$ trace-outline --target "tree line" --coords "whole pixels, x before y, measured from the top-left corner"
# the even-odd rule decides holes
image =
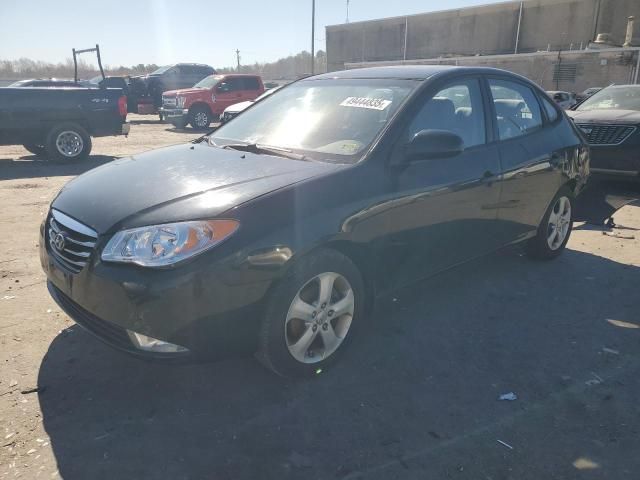
[[[248,73],[259,74],[266,79],[294,79],[311,73],[311,54],[305,50],[297,54],[282,58],[274,62],[257,62],[251,65],[241,65],[239,70],[235,67],[226,67],[218,68],[214,66],[219,73]],[[13,80],[32,78],[72,78],[74,74],[74,66],[73,61],[70,57],[63,62],[54,63],[26,58],[20,58],[16,60],[0,60],[0,79]],[[153,72],[161,66],[154,64],[140,64],[131,66],[105,66],[105,76],[127,76],[142,75]],[[84,79],[88,79],[100,74],[98,67],[78,58],[78,77]],[[315,73],[326,72],[326,53],[321,50],[316,53],[315,60]]]

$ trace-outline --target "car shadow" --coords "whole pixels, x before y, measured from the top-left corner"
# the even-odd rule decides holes
[[[87,171],[110,162],[119,157],[104,155],[92,155],[80,162],[75,163],[59,164],[40,159],[32,155],[26,155],[16,159],[9,158],[5,159],[0,158],[0,180],[8,180],[32,178],[46,177],[69,176],[79,175]]]
[[[609,218],[614,216],[616,211],[628,204],[640,200],[640,181],[636,180],[628,180],[626,181],[606,176],[598,176],[594,175],[590,179],[588,184],[584,191],[578,196],[574,217],[575,221],[584,221],[592,225],[604,226]]]
[[[192,127],[188,126],[189,127],[180,128],[173,126],[168,126],[165,131],[174,133],[193,134],[199,134],[203,135],[214,132],[219,128],[220,124],[212,124],[212,126],[208,128],[204,129],[196,129]]]
[[[637,352],[639,330],[615,327],[637,323],[637,286],[640,282],[640,269],[589,254],[568,250],[557,261],[536,263],[526,259],[518,248],[510,248],[398,291],[379,300],[374,316],[368,320],[363,335],[334,367],[310,380],[292,382],[273,375],[250,357],[202,365],[163,365],[136,360],[105,346],[78,327],[69,328],[55,338],[41,364],[38,380],[44,427],[49,436],[62,479],[165,478],[266,479],[331,478],[369,478],[551,478],[573,478],[575,453],[590,454],[608,433],[601,426],[604,420],[587,408],[588,400],[573,393],[594,372],[618,371],[622,356],[601,354],[603,346],[619,352]],[[637,460],[638,438],[630,431],[631,441],[617,443],[602,461],[601,478],[624,478],[619,474]],[[635,405],[619,405],[613,414],[603,406],[602,415],[615,415],[615,423],[633,423]],[[499,434],[520,442],[522,448],[507,457],[508,450],[496,443]],[[519,402],[497,402],[498,394],[518,391]],[[639,388],[637,383],[626,387],[637,398]],[[427,476],[410,476],[411,470],[430,472]]]

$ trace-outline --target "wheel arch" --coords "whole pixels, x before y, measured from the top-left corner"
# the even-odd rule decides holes
[[[213,117],[213,113],[211,108],[206,102],[200,101],[195,101],[189,108],[189,115],[191,115],[193,111],[197,108],[203,108],[207,110],[212,117]]]
[[[320,250],[333,250],[343,255],[351,260],[360,273],[365,289],[365,301],[368,313],[370,312],[374,304],[376,296],[377,288],[375,277],[375,262],[371,262],[372,256],[370,247],[364,244],[355,243],[350,240],[332,240],[316,246],[298,256],[305,257],[314,253]]]

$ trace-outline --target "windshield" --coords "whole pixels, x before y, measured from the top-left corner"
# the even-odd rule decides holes
[[[631,110],[635,110],[640,111],[640,86],[611,86],[604,89],[595,94],[583,102],[577,109],[579,111],[588,111],[600,109]]]
[[[195,84],[193,88],[210,89],[211,89],[216,85],[220,82],[219,81],[224,77],[215,75],[211,75],[203,79],[197,83]]]
[[[151,73],[150,75],[158,75],[162,74],[171,68],[173,66],[169,65],[171,66],[164,66],[159,68]]]
[[[357,162],[412,90],[416,88],[418,82],[406,80],[379,80],[364,79],[360,80],[312,80],[297,82],[271,95],[210,135],[210,142],[219,146],[231,144],[258,144],[295,151],[315,160],[349,163]]]

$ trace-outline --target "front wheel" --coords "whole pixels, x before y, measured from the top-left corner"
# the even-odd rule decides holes
[[[287,377],[308,376],[317,373],[336,360],[356,334],[365,309],[363,280],[356,266],[345,256],[332,250],[321,250],[301,259],[297,263],[272,293],[262,326],[258,359],[274,372]]]
[[[207,108],[198,106],[193,108],[189,113],[189,122],[194,129],[198,129],[200,130],[209,128],[212,118],[210,111]]]
[[[556,196],[549,207],[538,229],[536,236],[528,241],[527,248],[527,252],[530,257],[538,259],[552,259],[560,255],[564,250],[572,232],[573,218],[573,204],[574,196],[569,188],[563,187]]]

